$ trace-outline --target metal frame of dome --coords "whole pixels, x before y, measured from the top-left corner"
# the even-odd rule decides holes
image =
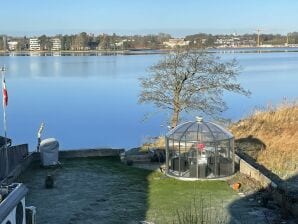
[[[186,122],[177,126],[166,134],[166,171],[167,175],[185,179],[205,179],[220,178],[232,175],[234,172],[234,137],[231,133],[215,123],[203,121],[200,117],[196,119],[198,120]]]

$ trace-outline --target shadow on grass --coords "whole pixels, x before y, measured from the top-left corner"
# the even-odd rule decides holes
[[[41,168],[38,162],[34,164],[27,170],[19,181],[25,183],[29,190],[26,204],[37,206],[37,222],[45,224],[75,224],[82,223],[86,224],[103,223],[138,223],[146,219],[148,187],[148,176],[152,173],[150,171],[132,168],[125,165],[121,164],[119,160],[114,158],[91,158],[87,159],[73,159],[61,161],[63,165],[61,169],[55,171]],[[45,189],[45,178],[47,174],[55,172],[54,177],[54,189]]]

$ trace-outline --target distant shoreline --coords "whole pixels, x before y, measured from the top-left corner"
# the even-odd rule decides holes
[[[0,56],[94,56],[115,55],[135,55],[156,54],[165,54],[169,52],[169,50],[151,50],[145,49],[147,50],[125,50],[121,51],[107,50],[104,51],[100,50],[77,51],[0,51]]]
[[[52,53],[66,53],[64,54],[71,53],[117,53],[136,52],[149,52],[154,51],[165,52],[172,51],[169,49],[130,49],[126,50],[70,50],[52,51],[41,50],[39,51],[32,51],[28,50],[24,51],[6,51],[0,50],[0,54],[9,53],[27,54],[34,53],[39,53],[43,54]]]
[[[90,56],[113,55],[134,55],[157,54],[164,54],[168,53],[173,49],[131,49],[129,50],[94,50],[74,51],[70,50],[58,51],[4,51],[0,51],[0,56]],[[275,47],[256,47],[234,48],[210,48],[206,49],[208,52],[213,53],[257,53],[292,52],[298,52],[298,47],[282,47],[279,46]]]

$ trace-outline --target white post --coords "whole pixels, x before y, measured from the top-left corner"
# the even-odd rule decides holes
[[[38,143],[37,146],[37,152],[41,151],[40,150],[41,136],[41,134],[44,128],[44,123],[42,122],[37,134]]]
[[[8,156],[7,139],[7,133],[6,116],[6,105],[4,103],[3,88],[4,88],[3,84],[4,86],[4,77],[6,69],[6,67],[4,66],[1,67],[2,83],[2,91],[3,103],[2,101],[3,107],[3,120],[4,130],[4,134],[5,140],[4,138],[5,143],[4,147],[5,151],[6,163],[6,177],[8,176],[9,168],[9,163],[8,165],[9,161]]]

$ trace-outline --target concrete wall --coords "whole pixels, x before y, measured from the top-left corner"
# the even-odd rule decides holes
[[[273,187],[277,187],[277,184],[268,177],[262,173],[259,169],[256,168],[251,164],[237,155],[235,157],[235,162],[239,164],[239,171],[244,174],[247,175],[261,183],[261,185],[265,188],[272,186]]]
[[[28,150],[28,145],[26,144],[21,144],[23,145],[9,146],[7,149],[7,156],[6,158],[6,149],[3,147],[0,148],[0,180],[4,179],[5,178],[7,173],[9,174],[11,172],[29,155]],[[8,172],[7,169],[7,165],[6,164],[8,161]],[[8,157],[8,159],[6,159],[7,157]]]
[[[266,172],[260,165],[248,158],[243,157],[243,155],[237,155],[236,153],[235,158],[235,162],[239,167],[239,171],[242,173],[247,175],[256,180],[260,182],[262,186],[270,191],[273,198],[281,207],[283,210],[288,211],[297,218],[298,218],[298,204],[297,197],[288,194],[286,189],[282,186],[282,182],[281,181],[277,181],[276,178],[269,177],[269,175],[265,175],[264,173]]]
[[[119,157],[120,153],[124,152],[124,149],[110,149],[101,148],[97,149],[85,149],[73,150],[69,150],[59,151],[59,159],[70,158],[78,158],[97,157],[107,157],[114,156]]]
[[[15,180],[21,173],[25,171],[30,164],[34,161],[36,157],[34,153],[32,153],[30,154],[17,164],[18,165],[14,167],[14,169],[9,172],[8,177],[7,177],[0,182],[0,184],[9,184],[15,181]]]
[[[125,161],[129,161],[130,160],[134,162],[135,163],[149,163],[150,161],[150,156],[149,154],[146,154],[142,155],[128,155],[125,157]]]

